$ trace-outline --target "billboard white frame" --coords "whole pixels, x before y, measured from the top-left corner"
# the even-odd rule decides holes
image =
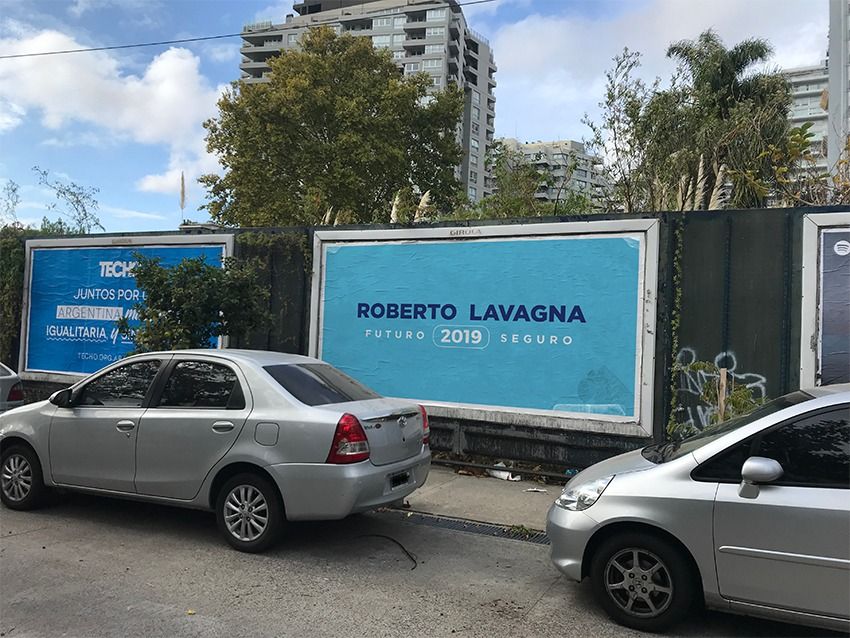
[[[373,230],[346,230],[318,231],[314,232],[312,280],[309,328],[309,354],[321,359],[322,314],[326,250],[330,244],[353,243],[440,241],[465,241],[482,239],[513,238],[522,239],[633,234],[642,235],[639,289],[635,416],[602,415],[499,406],[423,401],[430,414],[435,416],[509,425],[526,425],[543,428],[584,431],[631,436],[648,437],[653,435],[654,379],[655,347],[660,222],[656,219],[636,219],[511,225]]]
[[[822,231],[833,229],[850,229],[850,212],[839,212],[835,213],[817,213],[803,215],[802,264],[802,292],[800,346],[800,377],[799,384],[801,388],[820,386],[821,321],[822,317],[820,281],[820,264],[822,248]]]
[[[111,236],[49,239],[30,239],[26,241],[23,295],[21,318],[21,337],[18,366],[20,377],[25,380],[61,383],[74,383],[88,374],[30,370],[26,368],[29,342],[29,333],[32,284],[32,259],[34,250],[43,249],[64,249],[142,247],[149,248],[186,245],[221,245],[224,250],[224,257],[233,256],[234,235],[230,234],[217,234],[178,235]],[[219,347],[226,347],[226,340],[220,340]]]

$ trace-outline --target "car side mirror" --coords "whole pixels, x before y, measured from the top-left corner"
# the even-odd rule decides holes
[[[759,493],[759,484],[770,483],[778,479],[783,475],[784,471],[782,467],[776,460],[768,458],[755,456],[747,459],[743,465],[741,473],[742,479],[738,492],[742,498],[755,499]]]
[[[51,395],[49,399],[49,402],[57,406],[66,408],[71,407],[72,401],[72,388],[66,388]]]

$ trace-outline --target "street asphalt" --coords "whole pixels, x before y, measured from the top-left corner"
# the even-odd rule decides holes
[[[588,583],[575,584],[558,575],[549,562],[547,546],[419,525],[397,513],[375,513],[327,523],[294,525],[280,546],[263,555],[242,554],[229,548],[219,536],[212,514],[80,495],[64,495],[51,507],[35,512],[0,511],[0,637],[143,637],[364,636],[574,637],[639,636],[610,622],[593,603]],[[676,630],[675,636],[780,637],[834,635],[805,628],[715,613],[701,613]],[[397,543],[416,556],[415,564]]]

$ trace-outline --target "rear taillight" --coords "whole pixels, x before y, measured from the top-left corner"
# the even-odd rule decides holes
[[[369,459],[369,448],[366,435],[358,419],[353,415],[346,413],[340,419],[337,425],[329,454],[326,463],[345,464],[363,461]]]
[[[421,413],[423,429],[423,445],[430,445],[430,430],[428,418],[425,408],[421,405],[419,405],[419,409]]]
[[[12,386],[8,394],[7,401],[12,402],[23,401],[24,397],[23,386],[21,382],[19,382]]]

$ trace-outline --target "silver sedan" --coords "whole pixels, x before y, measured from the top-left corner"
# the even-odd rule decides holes
[[[302,356],[247,350],[184,350],[127,357],[47,399],[0,414],[0,498],[6,507],[23,510],[39,506],[48,488],[55,487],[215,511],[221,532],[232,546],[243,551],[260,552],[276,541],[286,521],[336,519],[399,501],[425,483],[430,467],[429,426],[424,408],[410,402],[384,398],[326,363]]]
[[[560,571],[578,582],[589,575],[598,602],[618,623],[641,630],[660,631],[682,619],[696,603],[721,610],[846,631],[850,628],[850,385],[835,385],[787,395],[766,404],[748,416],[711,427],[681,442],[654,445],[595,464],[572,479],[550,509],[547,524],[553,562]]]

